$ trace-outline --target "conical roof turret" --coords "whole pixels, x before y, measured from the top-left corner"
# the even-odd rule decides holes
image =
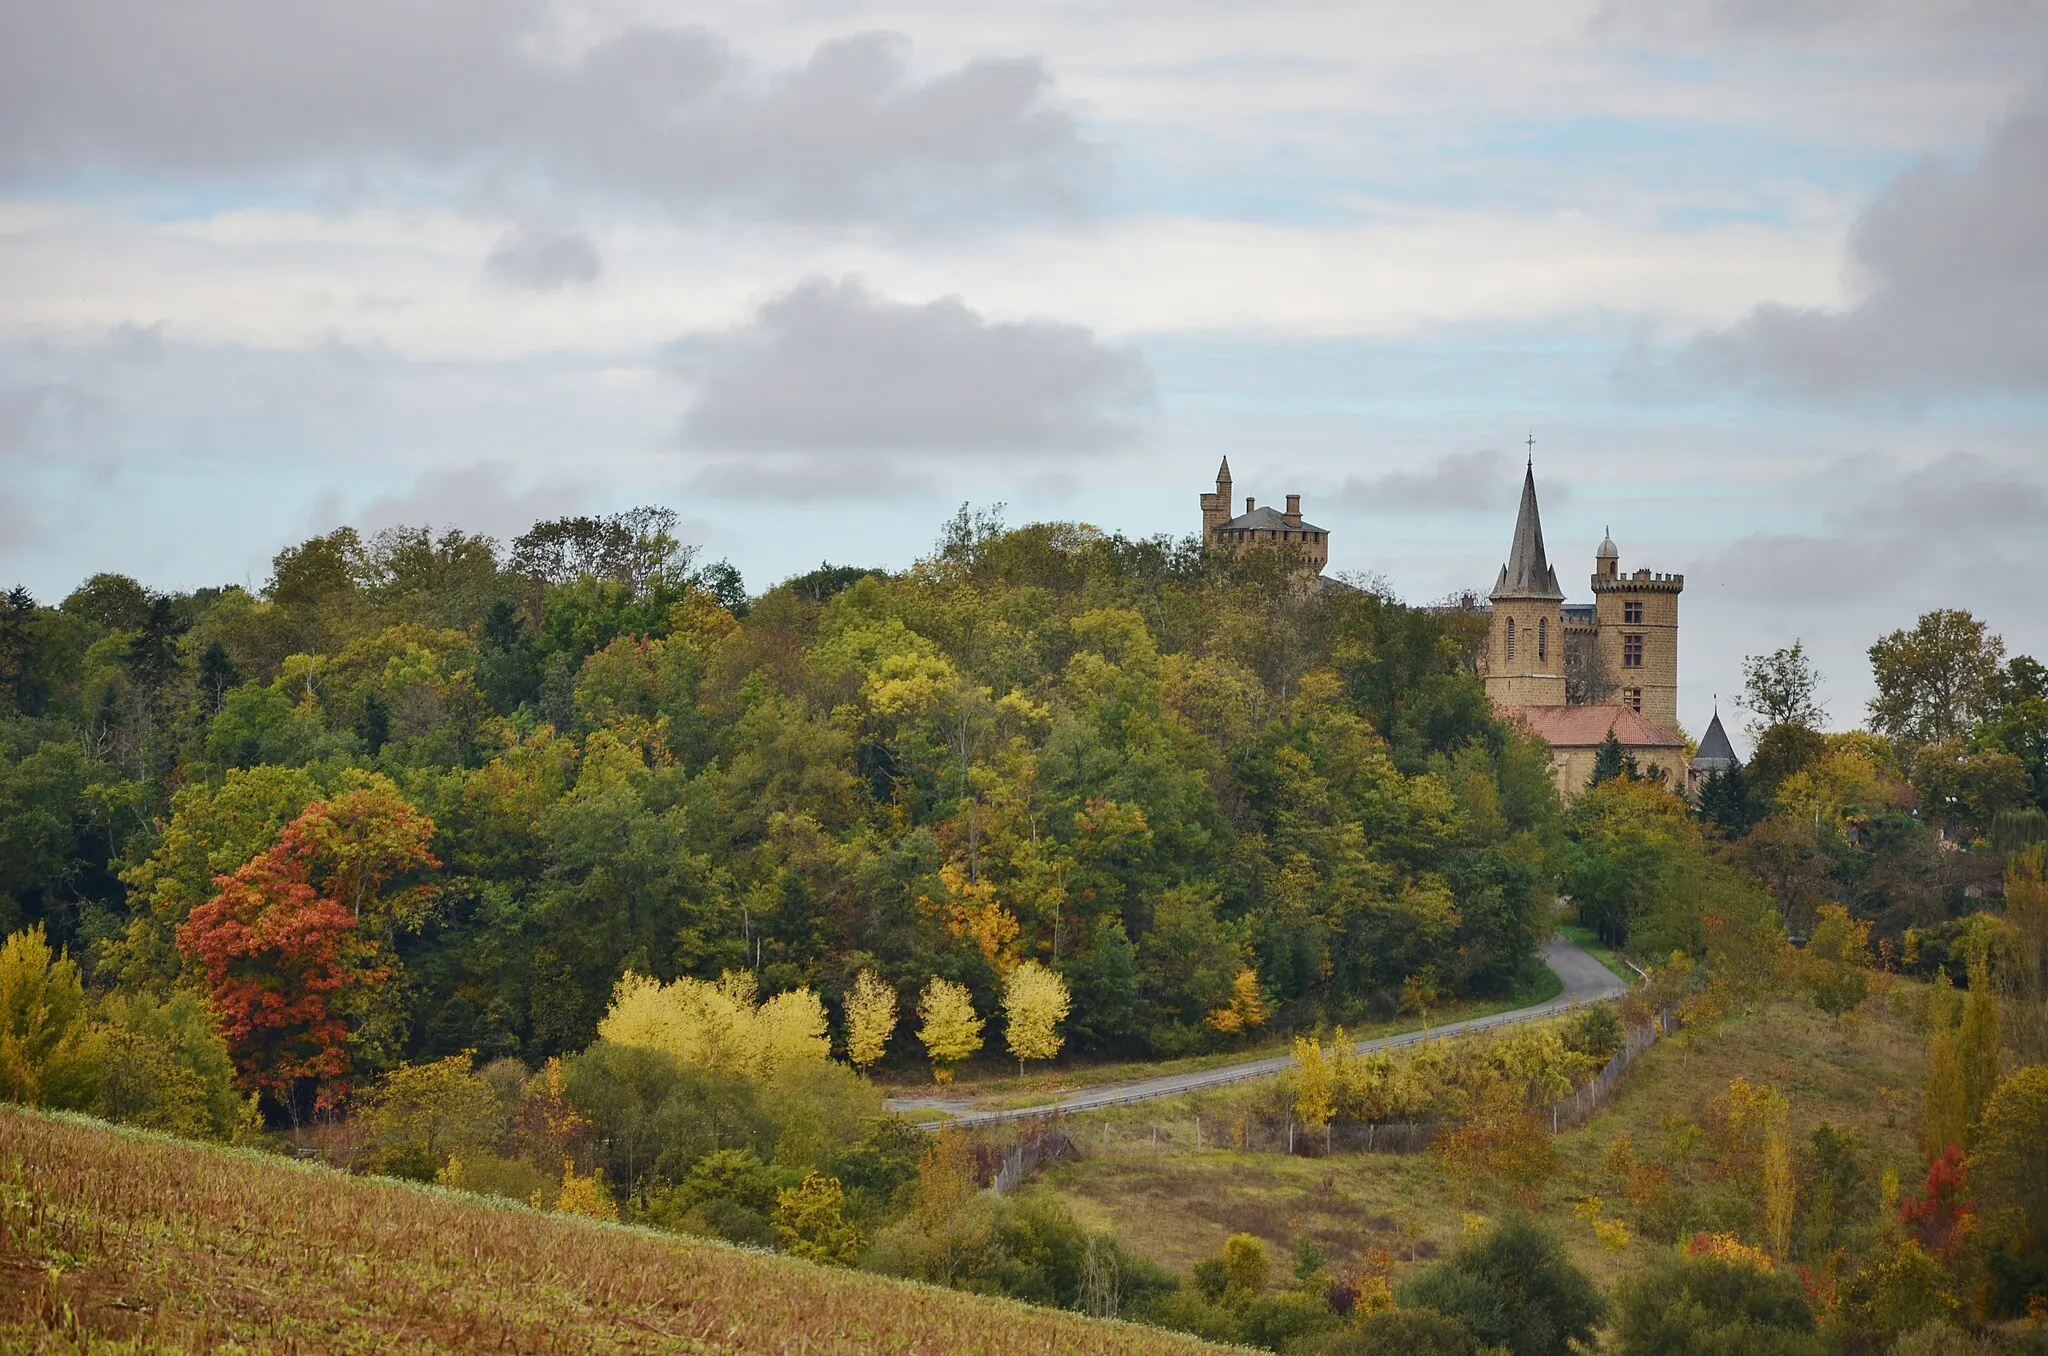
[[[1495,599],[1514,598],[1562,600],[1563,595],[1554,570],[1547,561],[1531,462],[1526,471],[1510,554],[1491,596]]]
[[[1697,753],[1689,766],[1699,771],[1724,771],[1740,764],[1723,726],[1716,709],[1709,726],[1699,744]]]

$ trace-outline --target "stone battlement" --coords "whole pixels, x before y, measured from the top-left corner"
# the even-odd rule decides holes
[[[1591,577],[1591,586],[1594,593],[1618,591],[1678,593],[1683,590],[1685,577],[1680,573],[1660,573],[1641,568],[1631,574],[1610,577],[1596,574]]]

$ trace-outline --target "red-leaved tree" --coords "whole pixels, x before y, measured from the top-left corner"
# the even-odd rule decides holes
[[[1899,1203],[1901,1221],[1928,1254],[1946,1263],[1950,1260],[1973,1209],[1967,1201],[1967,1166],[1960,1146],[1951,1143],[1930,1163],[1920,1197],[1904,1196]]]
[[[193,911],[176,935],[180,950],[199,966],[243,1084],[292,1109],[301,1086],[313,1083],[315,1110],[333,1106],[346,1094],[352,1069],[349,1016],[391,972],[376,962],[381,943],[365,930],[366,921],[382,928],[422,907],[426,888],[416,884],[387,898],[383,887],[397,879],[440,866],[427,848],[432,821],[388,791],[363,790],[311,805],[283,830],[277,843],[229,875],[216,878],[217,895]],[[365,905],[381,905],[365,920]]]

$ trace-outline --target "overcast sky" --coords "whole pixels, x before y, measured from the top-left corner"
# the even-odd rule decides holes
[[[1239,496],[1295,493],[1332,538],[1331,570],[1375,573],[1413,602],[1490,584],[1505,553],[1530,433],[1553,560],[1576,598],[1609,526],[1629,567],[1684,572],[1681,715],[1695,735],[1738,687],[1740,658],[1803,638],[1820,660],[1837,724],[1861,718],[1870,640],[1935,605],[1971,608],[2022,651],[2048,653],[2048,0],[1666,0],[1033,4],[402,0],[0,0],[0,578],[53,601],[100,568],[169,588],[263,580],[279,547],[343,523],[425,522],[513,536],[538,517],[664,502],[757,590],[823,560],[902,567],[962,500],[1138,534],[1191,532],[1219,456],[1230,455]]]

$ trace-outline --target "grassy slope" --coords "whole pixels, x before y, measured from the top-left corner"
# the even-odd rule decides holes
[[[924,1287],[650,1231],[537,1213],[434,1188],[355,1178],[258,1154],[201,1146],[88,1121],[0,1107],[0,1350],[213,1350],[336,1352],[881,1352],[1190,1353],[1222,1350],[1178,1335]]]
[[[1238,1230],[1263,1236],[1278,1259],[1288,1256],[1302,1234],[1313,1236],[1337,1263],[1353,1261],[1363,1245],[1389,1248],[1404,1266],[1413,1229],[1420,1259],[1450,1249],[1469,1209],[1458,1204],[1454,1186],[1431,1155],[1341,1155],[1319,1159],[1208,1150],[1193,1153],[1190,1126],[1177,1125],[1172,1145],[1157,1150],[1129,1141],[1051,1169],[1045,1180],[1088,1224],[1116,1227],[1128,1245],[1183,1269]],[[1873,1016],[1852,1039],[1807,1004],[1780,1002],[1686,1042],[1664,1041],[1635,1064],[1614,1100],[1584,1126],[1555,1139],[1561,1168],[1544,1193],[1540,1214],[1561,1233],[1575,1257],[1605,1285],[1643,1261],[1653,1245],[1639,1240],[1618,1255],[1601,1248],[1588,1225],[1572,1218],[1572,1202],[1590,1193],[1620,1206],[1620,1185],[1602,1166],[1603,1149],[1625,1128],[1640,1150],[1655,1150],[1667,1115],[1699,1116],[1734,1076],[1770,1083],[1790,1096],[1792,1133],[1802,1138],[1821,1120],[1860,1129],[1880,1162],[1890,1159],[1909,1180],[1917,1163],[1913,1138],[1924,1059],[1916,1039],[1899,1022]],[[1468,1212],[1492,1216],[1515,1207],[1482,1194]],[[1075,1118],[1075,1136],[1086,1151],[1094,1143],[1088,1118]],[[1170,1123],[1175,1110],[1161,1103],[1154,1114]]]

